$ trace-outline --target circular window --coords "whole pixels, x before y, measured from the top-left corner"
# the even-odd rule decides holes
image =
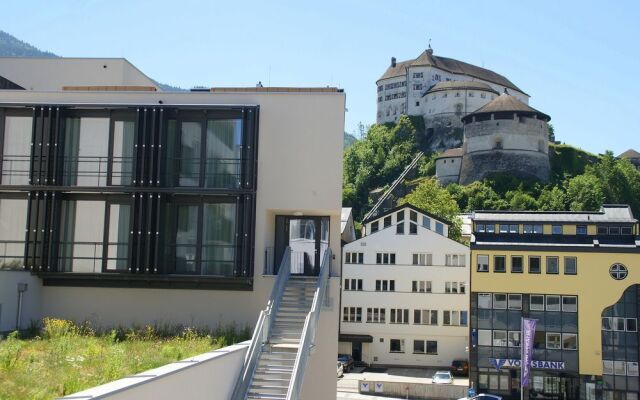
[[[611,277],[616,280],[622,280],[626,278],[628,274],[628,271],[625,265],[619,263],[615,263],[610,267],[609,272]]]

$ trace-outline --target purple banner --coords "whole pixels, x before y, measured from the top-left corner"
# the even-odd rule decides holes
[[[536,320],[532,319],[522,318],[522,325],[521,358],[521,387],[529,387],[529,378],[532,359],[532,355],[535,331],[536,329]]]

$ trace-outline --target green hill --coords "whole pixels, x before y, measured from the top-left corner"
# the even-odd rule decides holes
[[[551,144],[549,151],[551,170],[550,182],[546,184],[532,180],[522,180],[509,175],[498,174],[465,186],[453,184],[443,187],[437,184],[438,190],[447,191],[455,201],[460,211],[513,209],[511,210],[598,210],[603,203],[621,203],[630,205],[636,215],[640,215],[640,173],[629,161],[616,159],[610,151],[602,155],[596,155],[566,144],[559,145]],[[414,175],[405,181],[403,189],[398,191],[398,196],[409,195],[423,185],[429,185],[429,193],[434,194],[435,159],[438,154],[427,151],[423,142],[424,134],[422,119],[402,116],[396,124],[372,125],[361,140],[344,151],[344,172],[343,205],[354,208],[354,217],[358,220],[371,208],[373,201],[369,197],[371,190],[389,187],[419,150],[425,153]]]

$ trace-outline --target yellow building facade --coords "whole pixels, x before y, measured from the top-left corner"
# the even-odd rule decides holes
[[[538,327],[533,358],[539,368],[534,368],[530,388],[526,392],[533,398],[638,399],[637,358],[637,310],[640,305],[635,297],[635,314],[631,316],[605,317],[603,313],[609,308],[615,309],[628,290],[636,290],[640,282],[640,241],[638,237],[638,223],[627,206],[610,205],[594,213],[546,212],[476,212],[473,216],[473,235],[471,245],[471,341],[470,346],[471,380],[481,391],[496,392],[506,397],[519,398],[519,368],[511,368],[520,357],[518,319],[524,317],[538,319]],[[605,328],[610,322],[624,320],[624,331],[610,329],[613,344],[609,345]],[[614,365],[624,365],[625,375],[603,370],[610,360]],[[615,348],[623,346],[622,353]]]

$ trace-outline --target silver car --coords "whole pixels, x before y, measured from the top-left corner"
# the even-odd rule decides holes
[[[432,379],[432,383],[437,384],[452,384],[453,382],[453,378],[452,374],[448,371],[437,371],[434,375]]]

